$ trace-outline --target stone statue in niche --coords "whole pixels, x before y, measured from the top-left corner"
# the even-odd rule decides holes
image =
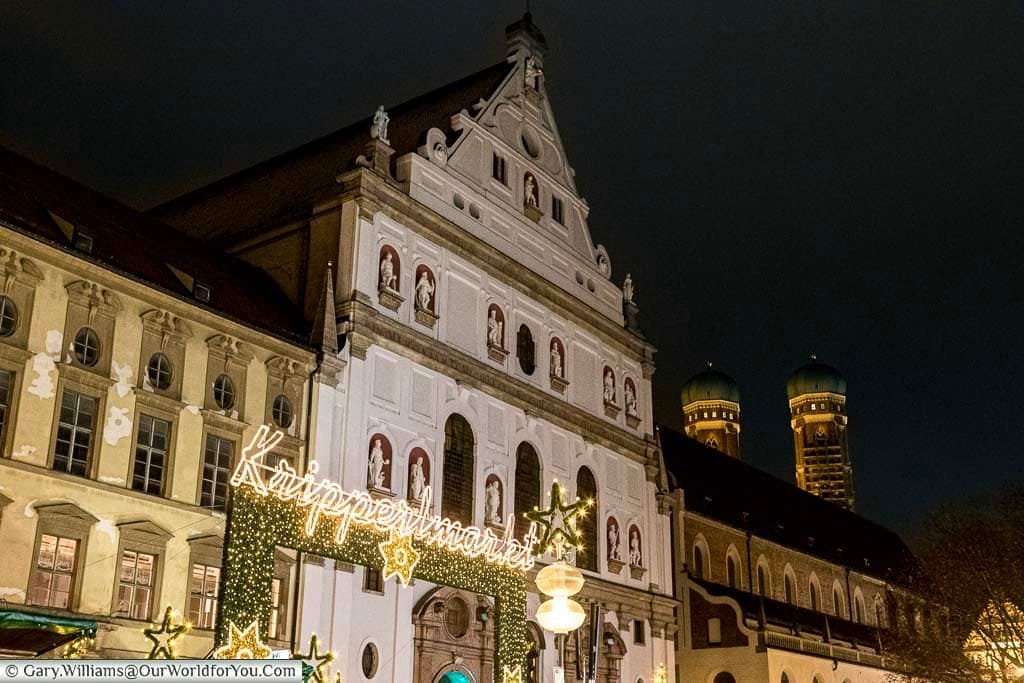
[[[636,528],[631,529],[629,544],[630,544],[629,555],[629,563],[631,567],[643,567],[639,533]]]
[[[380,266],[380,275],[379,288],[397,291],[397,276],[395,275],[393,257],[391,251],[385,251]]]
[[[623,299],[625,303],[630,304],[634,303],[634,296],[635,292],[631,274],[627,273],[623,285]]]
[[[638,410],[635,390],[631,382],[627,381],[624,387],[624,396],[625,408],[627,415],[634,417],[638,417]]]
[[[562,358],[558,343],[553,341],[551,347],[551,374],[556,377],[562,378],[564,369]]]
[[[609,524],[608,531],[608,559],[622,562],[622,551],[620,535],[618,525],[613,521]]]
[[[422,497],[426,484],[426,480],[422,460],[422,456],[417,456],[413,464],[410,477],[410,499],[414,501],[419,501]]]
[[[384,458],[384,452],[380,438],[375,438],[370,454],[368,466],[369,468],[369,482],[374,488],[381,489],[385,489],[385,468],[390,462]]]
[[[431,303],[435,288],[426,270],[422,270],[416,285],[416,305],[419,310],[428,311],[432,311]]]
[[[388,127],[390,119],[382,104],[379,106],[374,115],[370,133],[372,139],[376,139],[385,144],[389,144],[388,133]]]
[[[502,524],[501,505],[501,493],[499,480],[495,478],[487,484],[485,492],[485,523],[488,525],[496,525],[500,526]]]
[[[493,307],[490,311],[487,323],[488,329],[488,345],[497,348],[502,348],[502,333],[503,323],[497,318],[497,309]]]
[[[524,200],[526,205],[535,208],[539,208],[538,187],[534,178],[531,174],[527,173],[524,178]]]
[[[524,73],[526,86],[536,90],[540,89],[539,88],[543,72],[536,59],[531,55],[526,60]]]
[[[603,396],[605,404],[615,404],[615,387],[614,374],[610,368],[606,368],[605,371],[603,381]]]

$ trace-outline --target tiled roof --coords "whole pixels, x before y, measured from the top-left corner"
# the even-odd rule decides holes
[[[217,251],[72,180],[0,147],[0,220],[16,230],[85,259],[235,320],[292,342],[305,343],[308,338],[308,326],[301,316],[301,308],[292,304],[266,274],[234,257]],[[75,249],[53,214],[94,238],[90,255]],[[209,304],[196,301],[191,290],[175,273],[172,267],[206,285],[211,292]]]
[[[331,134],[191,192],[152,209],[151,214],[202,240],[215,239],[270,225],[294,216],[307,215],[312,202],[335,191],[337,175],[351,166],[370,139],[371,117],[354,123]],[[445,132],[451,143],[458,135],[450,126],[450,118],[464,109],[472,112],[473,105],[493,94],[514,66],[502,61],[486,69],[389,109],[389,141],[397,157],[416,150],[423,142],[426,131],[435,127]]]
[[[739,460],[709,448],[668,427],[659,426],[658,433],[672,488],[684,489],[686,509],[740,529],[748,530],[754,535],[881,579],[908,586],[919,577],[918,564],[908,547],[897,534],[859,515],[839,507]]]

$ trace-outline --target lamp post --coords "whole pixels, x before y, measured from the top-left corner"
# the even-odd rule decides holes
[[[560,560],[538,571],[536,586],[548,599],[541,604],[536,613],[536,619],[542,628],[555,634],[557,660],[554,672],[556,683],[564,683],[565,651],[566,634],[579,628],[585,620],[585,610],[570,597],[579,592],[584,584],[584,578],[579,569]]]

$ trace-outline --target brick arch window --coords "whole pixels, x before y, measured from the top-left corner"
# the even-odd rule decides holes
[[[459,414],[452,414],[445,423],[445,440],[443,461],[442,494],[442,515],[465,525],[472,524],[474,504],[473,489],[475,439],[471,428],[467,420]]]
[[[515,483],[514,498],[515,532],[517,538],[523,538],[529,529],[530,522],[525,517],[525,513],[532,510],[541,503],[540,461],[536,451],[531,444],[524,442],[518,446],[516,453]]]
[[[768,597],[771,593],[770,578],[768,568],[766,563],[759,561],[757,568],[757,585],[758,593],[763,596]]]
[[[529,327],[525,324],[521,324],[517,333],[516,341],[517,355],[520,367],[526,375],[532,375],[536,368],[536,345],[532,334]]]
[[[598,491],[595,478],[590,469],[584,466],[578,471],[576,481],[576,494],[581,500],[591,499],[594,503],[591,510],[583,517],[578,526],[580,531],[584,549],[577,557],[577,567],[597,572],[598,566],[597,558],[598,550]]]
[[[734,547],[730,546],[726,559],[726,572],[727,584],[731,587],[736,588],[740,588],[740,576],[738,555]]]

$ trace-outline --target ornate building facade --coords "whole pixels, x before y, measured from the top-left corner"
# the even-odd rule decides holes
[[[426,484],[435,491],[435,512],[467,524],[500,527],[543,502],[554,480],[597,503],[583,525],[586,549],[576,560],[588,578],[581,600],[602,605],[604,627],[614,645],[601,648],[601,681],[649,680],[659,665],[673,666],[675,621],[668,513],[659,494],[664,477],[652,427],[651,394],[654,348],[638,334],[631,288],[614,284],[608,252],[592,242],[587,224],[588,205],[578,192],[548,99],[544,72],[545,40],[528,16],[507,29],[507,60],[295,150],[158,207],[152,215],[196,239],[221,245],[235,256],[269,274],[308,320],[315,314],[327,268],[337,284],[334,300],[343,367],[336,386],[327,387],[311,424],[312,451],[323,473],[349,489],[367,487],[376,495],[416,501]],[[294,618],[301,638],[315,632],[338,653],[346,680],[430,681],[491,680],[491,600],[419,581],[409,588],[381,582],[375,571],[314,558],[305,560]],[[553,643],[531,624],[534,666],[551,669]],[[540,600],[532,593],[528,612],[532,614]]]

